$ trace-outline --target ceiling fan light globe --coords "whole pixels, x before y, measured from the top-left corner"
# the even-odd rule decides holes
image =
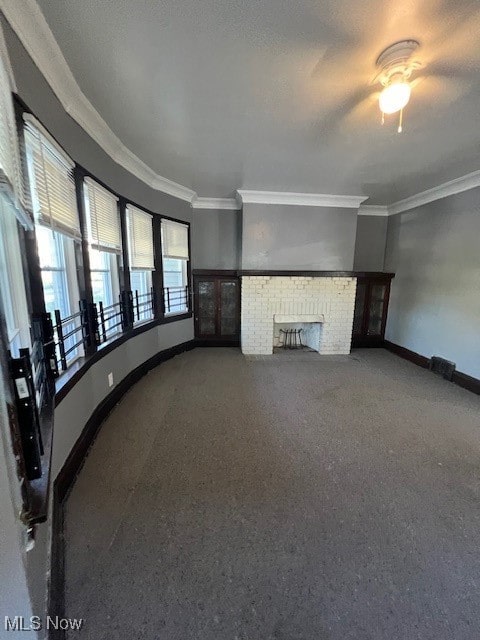
[[[381,111],[386,114],[391,114],[399,111],[405,107],[409,101],[411,92],[411,86],[406,82],[396,82],[384,88],[379,97],[379,106]]]

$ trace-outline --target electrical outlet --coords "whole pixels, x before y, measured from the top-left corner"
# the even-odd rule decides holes
[[[113,374],[111,371],[108,375],[108,383],[109,387],[112,387],[114,383],[113,378]]]

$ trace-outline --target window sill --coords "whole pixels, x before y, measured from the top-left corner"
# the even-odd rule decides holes
[[[166,315],[160,323],[161,324],[168,324],[168,323],[177,321],[190,318],[193,316],[192,312],[180,312],[182,313],[174,314],[170,314]]]
[[[165,316],[167,318],[175,316],[183,315],[188,312],[186,311],[188,310],[183,309],[179,311],[166,313]]]
[[[157,326],[190,318],[193,316],[192,311],[187,313],[171,315],[157,320],[148,320],[137,324],[129,331],[120,334],[109,341],[99,346],[96,352],[91,355],[78,358],[55,382],[55,407],[59,404],[92,366],[101,359],[116,348],[131,338],[136,336]]]
[[[151,324],[155,322],[156,322],[154,318],[148,318],[150,319],[143,320],[139,320],[134,322],[133,326],[133,330],[134,330],[141,327],[146,324]]]

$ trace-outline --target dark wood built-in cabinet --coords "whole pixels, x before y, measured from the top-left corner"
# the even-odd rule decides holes
[[[263,272],[256,271],[248,272],[241,271],[195,270],[193,274],[194,288],[194,304],[195,336],[197,346],[237,346],[240,342],[240,307],[241,275],[259,275]],[[280,275],[298,275],[314,277],[322,275],[330,277],[357,277],[357,283],[352,340],[352,347],[374,347],[383,345],[387,315],[391,281],[395,274],[390,273],[370,272],[280,272],[264,272],[269,276]]]
[[[384,338],[388,307],[391,280],[394,274],[367,274],[357,277],[357,284],[354,317],[352,343],[352,347],[371,347],[382,346]]]
[[[195,335],[198,343],[215,346],[228,345],[235,346],[239,344],[240,336],[240,279],[235,275],[231,275],[227,272],[194,273],[194,301]]]

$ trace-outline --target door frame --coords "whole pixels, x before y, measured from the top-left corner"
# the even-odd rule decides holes
[[[241,279],[236,270],[215,270],[199,269],[192,271],[193,279],[193,296],[194,302],[193,306],[194,312],[194,324],[195,342],[196,346],[221,347],[223,346],[236,347],[240,346],[241,320]],[[199,337],[198,295],[198,283],[202,280],[210,280],[214,282],[225,280],[234,280],[238,283],[237,288],[237,292],[238,334],[230,337],[226,336],[220,337],[216,335]],[[219,304],[217,299],[216,304],[216,325],[218,322]]]

